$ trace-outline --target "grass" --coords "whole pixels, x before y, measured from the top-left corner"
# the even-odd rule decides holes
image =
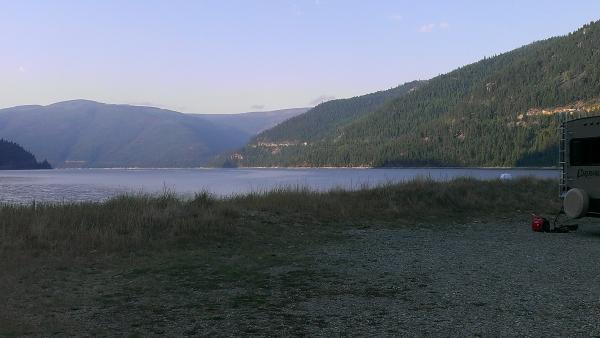
[[[265,240],[325,226],[381,222],[400,224],[426,222],[437,219],[460,219],[485,215],[499,215],[521,211],[554,212],[559,209],[554,181],[523,179],[507,181],[480,181],[472,179],[459,179],[448,182],[436,182],[428,180],[418,180],[402,184],[388,185],[356,191],[335,190],[324,193],[302,188],[276,190],[220,199],[203,192],[192,199],[184,200],[171,193],[165,193],[159,196],[143,195],[123,195],[101,203],[6,205],[0,207],[0,252],[19,252],[32,254],[83,255],[90,253],[130,252],[142,249],[167,249],[220,243],[224,245],[258,238]]]
[[[531,212],[552,213],[558,211],[555,182],[530,179],[506,181],[477,181],[470,178],[442,183],[424,180],[355,191],[338,190],[322,193],[299,188],[221,198],[202,193],[192,199],[180,199],[175,194],[122,196],[100,203],[9,205],[0,207],[0,336],[97,335],[101,336],[212,335],[234,332],[238,334],[305,335],[308,327],[320,323],[308,322],[303,313],[284,311],[315,297],[333,297],[339,293],[357,292],[360,297],[394,296],[395,289],[365,288],[360,285],[339,289],[340,282],[346,277],[329,273],[315,261],[313,250],[346,240],[347,230],[366,227],[409,227],[415,224],[433,224],[445,226],[475,218],[523,215]]]

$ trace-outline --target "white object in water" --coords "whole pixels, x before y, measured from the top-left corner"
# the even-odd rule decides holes
[[[510,180],[512,179],[512,175],[509,173],[503,173],[500,175],[500,179],[503,180]]]

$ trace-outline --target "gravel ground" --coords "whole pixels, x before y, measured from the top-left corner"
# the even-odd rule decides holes
[[[364,229],[351,231],[351,240],[340,245],[330,245],[313,254],[325,275],[331,275],[325,288],[334,292],[307,300],[295,306],[295,310],[326,322],[321,328],[314,327],[308,333],[321,336],[344,335],[476,336],[600,336],[600,265],[597,260],[600,255],[600,225],[588,220],[581,222],[578,232],[563,234],[547,234],[530,232],[528,219],[489,223],[477,223],[455,226],[430,225],[408,229]]]
[[[250,266],[269,257],[224,257],[219,264],[213,264],[192,253],[181,256],[149,258],[146,263],[132,262],[131,266],[116,262],[73,266],[36,268],[14,278],[14,283],[5,283],[0,316],[0,322],[14,327],[0,327],[0,335],[57,336],[156,336],[374,336],[600,336],[600,263],[600,225],[591,220],[582,221],[578,232],[562,234],[531,233],[528,218],[464,224],[434,224],[402,226],[379,226],[348,229],[335,240],[267,255],[281,257],[262,265]],[[224,269],[222,263],[238,268]]]

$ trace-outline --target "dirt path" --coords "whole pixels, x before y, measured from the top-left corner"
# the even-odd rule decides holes
[[[528,227],[528,219],[457,225],[435,224],[397,228],[391,226],[346,229],[342,239],[305,247],[268,248],[250,255],[244,252],[213,255],[193,251],[168,255],[130,258],[65,266],[49,262],[36,267],[24,267],[18,275],[2,279],[5,293],[1,294],[0,335],[119,335],[232,336],[236,335],[393,336],[513,336],[517,335],[548,336],[600,335],[600,297],[600,226],[587,220],[575,234],[533,234]]]

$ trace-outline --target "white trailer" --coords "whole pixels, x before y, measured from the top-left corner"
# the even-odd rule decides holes
[[[594,116],[569,120],[562,123],[560,128],[559,159],[561,168],[560,187],[560,196],[562,200],[564,213],[570,218],[593,217],[600,217],[600,116]]]

